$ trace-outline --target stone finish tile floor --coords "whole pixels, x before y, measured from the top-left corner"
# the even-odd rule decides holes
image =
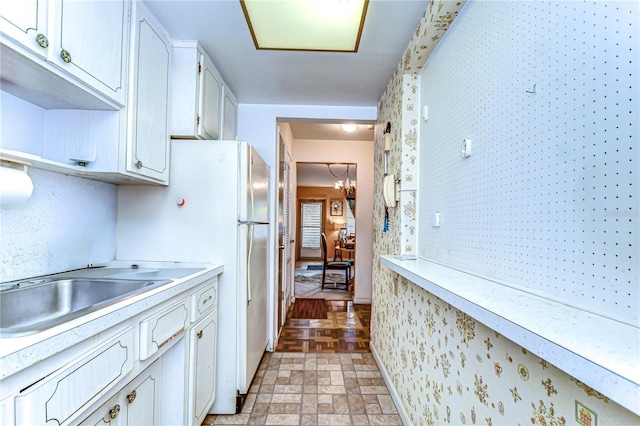
[[[402,425],[402,422],[372,354],[368,353],[307,353],[276,352],[265,354],[249,392],[241,413],[236,415],[209,415],[202,425],[326,425],[330,426],[349,425]]]

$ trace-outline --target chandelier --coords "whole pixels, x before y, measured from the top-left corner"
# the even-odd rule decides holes
[[[354,196],[356,189],[356,180],[351,180],[349,176],[350,164],[345,165],[347,166],[345,172],[341,175],[336,175],[331,169],[331,164],[327,164],[329,170],[333,177],[339,179],[335,182],[334,187],[338,193],[344,193],[348,197]],[[346,179],[341,179],[345,177],[346,175]]]

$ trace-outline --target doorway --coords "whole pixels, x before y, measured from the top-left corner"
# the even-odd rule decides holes
[[[355,248],[347,249],[344,244],[348,235],[355,240],[355,231],[356,163],[325,163],[297,162],[296,169],[298,178],[296,187],[298,207],[297,209],[298,243],[294,277],[294,294],[296,298],[314,299],[323,298],[327,300],[353,300],[353,278],[355,274],[355,266],[349,269],[349,277],[345,278],[345,272],[334,269],[323,271],[325,256],[322,246],[321,234],[326,236],[326,261],[341,261],[355,263]],[[337,283],[344,283],[346,279],[349,283],[348,287]],[[322,286],[323,279],[329,286]],[[331,289],[331,283],[336,283]]]
[[[322,260],[321,237],[321,233],[324,232],[323,220],[325,209],[324,200],[299,200],[299,216],[297,258],[307,260]]]

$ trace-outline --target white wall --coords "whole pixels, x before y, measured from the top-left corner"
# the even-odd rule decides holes
[[[278,157],[277,121],[284,121],[288,118],[321,119],[332,119],[375,120],[377,112],[376,107],[322,106],[250,104],[238,104],[238,140],[250,142],[259,153],[271,167],[271,187],[275,188],[277,184],[277,174],[273,169],[277,169]],[[277,241],[277,226],[272,226],[270,261],[272,268],[270,272],[271,279],[269,285],[272,301],[271,305],[272,309],[276,307],[277,301],[276,288],[277,258],[275,249]],[[277,191],[272,190],[270,195],[271,199],[271,206],[270,217],[273,224],[277,224]],[[270,315],[272,335],[269,337],[272,343],[277,332],[274,319],[276,314],[272,311]]]
[[[638,61],[631,59],[639,44],[638,2],[619,2],[613,7],[605,2],[553,4],[530,2],[470,2],[424,67],[420,86],[422,103],[429,106],[430,118],[421,125],[419,248],[420,256],[635,326],[640,322],[640,290],[638,283],[640,240],[638,219],[640,191],[639,161]],[[472,138],[472,156],[462,160],[459,152],[463,138]],[[442,227],[431,227],[431,212],[441,211]]]
[[[0,207],[0,281],[10,281],[85,267],[89,264],[114,260],[115,245],[116,185],[29,168],[28,173],[34,185],[32,197],[22,204]],[[1,121],[1,147],[41,155],[43,150],[45,109],[0,91]]]
[[[116,185],[44,171],[30,168],[28,172],[34,186],[32,197],[24,203],[12,206],[4,206],[0,208],[0,281],[9,281],[60,272],[85,267],[89,264],[114,260],[115,249]]]
[[[357,194],[356,201],[356,228],[357,240],[354,303],[371,303],[372,265],[373,210],[374,181],[373,177],[374,161],[374,141],[346,141],[324,140],[295,140],[293,158],[294,162],[315,162],[356,163]]]

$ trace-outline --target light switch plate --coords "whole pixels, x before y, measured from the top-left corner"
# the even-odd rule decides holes
[[[435,212],[433,213],[432,214],[432,226],[434,227],[438,227],[440,226],[441,218],[441,213],[439,212]]]

